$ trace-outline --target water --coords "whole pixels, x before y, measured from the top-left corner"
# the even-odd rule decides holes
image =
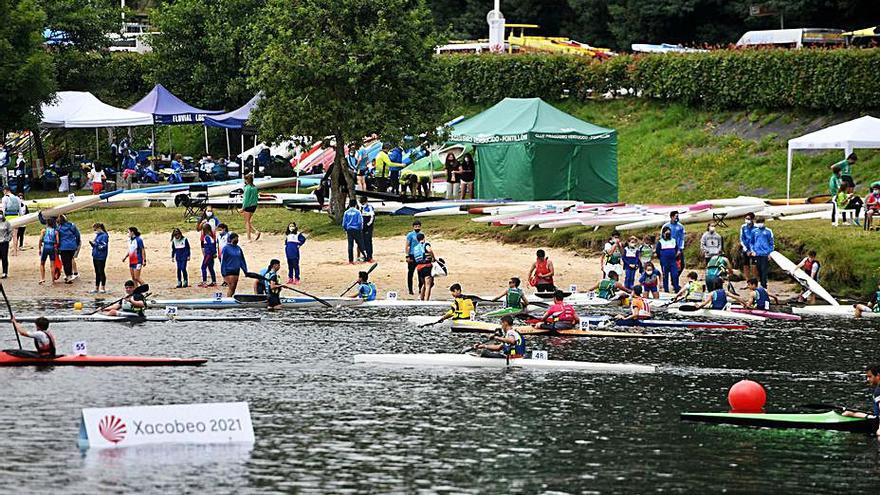
[[[406,369],[352,364],[353,354],[377,352],[454,352],[480,338],[437,330],[419,330],[400,322],[408,311],[359,310],[277,314],[259,324],[152,323],[134,327],[110,324],[57,324],[53,329],[64,352],[74,340],[86,340],[92,353],[207,357],[211,362],[199,368],[1,368],[3,403],[0,425],[3,492],[51,491],[68,493],[163,492],[477,493],[769,493],[876,493],[880,459],[877,440],[860,435],[830,432],[765,430],[681,423],[680,411],[724,411],[727,388],[740,378],[752,378],[766,385],[769,410],[790,410],[802,403],[825,402],[867,407],[867,392],[859,370],[876,359],[880,336],[870,322],[757,323],[753,332],[679,332],[684,338],[657,340],[532,338],[531,347],[549,349],[552,358],[659,364],[663,368],[656,375],[616,375],[488,369]],[[80,408],[247,400],[251,409],[257,441],[252,447],[191,446],[79,451],[76,444]],[[296,324],[296,318],[326,318],[328,325]],[[11,332],[0,333],[4,348],[15,346]]]

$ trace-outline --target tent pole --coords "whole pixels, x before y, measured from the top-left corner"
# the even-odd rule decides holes
[[[155,125],[152,125],[151,128],[151,144],[150,142],[151,148],[151,155],[155,157]]]
[[[790,206],[790,199],[791,177],[792,166],[793,150],[789,146],[787,156],[787,176],[786,199],[786,204]]]
[[[96,126],[95,130],[96,150],[96,155],[95,160],[96,162],[99,158],[99,130]]]
[[[256,154],[254,157],[254,172],[255,176],[257,176],[258,168],[256,157]],[[257,143],[257,136],[255,133],[254,138],[254,149],[256,149]]]
[[[172,126],[168,126],[168,130],[169,148],[169,157],[170,159],[173,155],[173,139],[171,127]]]
[[[227,160],[231,160],[231,152],[229,136],[229,130],[227,127],[225,130],[226,137],[227,151]]]
[[[205,149],[205,155],[209,154],[208,135],[207,130],[207,126],[203,126],[204,131]]]

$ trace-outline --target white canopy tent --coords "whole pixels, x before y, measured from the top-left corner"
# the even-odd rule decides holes
[[[790,198],[793,151],[797,149],[844,149],[844,157],[848,156],[854,149],[880,148],[880,119],[869,116],[865,116],[839,124],[792,139],[788,141],[787,178],[787,198]]]
[[[42,105],[42,117],[41,126],[49,128],[86,128],[148,126],[153,125],[153,115],[115,107],[102,102],[92,94],[88,92],[63,91],[56,93],[56,99],[53,103]]]

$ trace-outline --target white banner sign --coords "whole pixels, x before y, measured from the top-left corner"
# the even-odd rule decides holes
[[[82,409],[79,444],[84,448],[109,448],[162,443],[190,443],[205,444],[255,442],[248,402],[193,404],[99,408]]]

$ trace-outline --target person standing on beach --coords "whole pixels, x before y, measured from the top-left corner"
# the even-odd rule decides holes
[[[455,156],[451,153],[447,153],[445,161],[445,168],[447,184],[446,197],[447,200],[451,200],[458,199],[460,193],[458,172],[459,166]]]
[[[3,213],[4,212],[0,212],[0,263],[2,263],[2,274],[0,278],[7,279],[9,262],[8,258],[9,254],[9,244],[14,241],[13,229]]]
[[[287,228],[285,238],[285,254],[288,266],[288,277],[287,284],[299,285],[300,281],[300,250],[302,246],[306,241],[306,238],[302,232],[299,232],[296,222],[291,222]]]
[[[367,196],[361,196],[360,201],[361,204],[360,209],[363,220],[363,227],[362,231],[363,241],[363,248],[365,261],[372,262],[373,260],[373,232],[375,216],[375,211],[372,205],[369,204]]]
[[[672,211],[670,214],[670,221],[664,224],[661,228],[661,232],[667,228],[670,230],[672,238],[676,241],[678,252],[677,256],[678,262],[678,268],[674,281],[677,292],[679,289],[679,283],[678,274],[682,272],[685,268],[685,259],[684,255],[686,232],[685,227],[680,223],[680,219],[678,211]]]
[[[347,236],[348,258],[349,264],[354,264],[355,258],[353,249],[355,244],[357,245],[357,252],[359,256],[363,249],[363,238],[362,234],[364,221],[362,214],[357,208],[357,204],[355,200],[350,200],[349,205],[343,216],[342,225]]]
[[[230,233],[228,242],[224,247],[222,253],[221,270],[221,274],[227,287],[227,297],[234,297],[241,271],[248,272],[247,265],[242,249],[238,246],[239,238],[238,234],[234,233]]]
[[[45,263],[48,258],[50,261],[50,275],[54,269],[55,261],[57,254],[59,242],[59,238],[56,226],[56,222],[54,218],[48,218],[46,221],[46,228],[41,231],[40,237],[38,245],[38,250],[40,254],[40,279],[39,284],[45,284]],[[53,284],[55,279],[53,275]]]
[[[700,251],[703,263],[706,264],[713,257],[720,254],[723,249],[723,239],[721,235],[716,232],[716,226],[709,224],[706,231],[702,235],[700,241]]]
[[[409,295],[414,295],[413,286],[413,277],[415,274],[417,264],[413,255],[413,249],[418,242],[417,237],[421,230],[422,223],[418,220],[415,220],[412,224],[412,230],[406,235],[405,244],[405,256],[407,263],[407,283]]]
[[[202,250],[203,258],[201,266],[201,274],[202,280],[198,287],[216,287],[216,278],[214,266],[214,260],[217,256],[217,242],[214,235],[214,232],[210,224],[204,223],[201,228],[200,241],[200,245]],[[211,280],[210,285],[207,281],[207,276],[210,272]]]
[[[109,236],[103,223],[94,223],[93,227],[95,234],[95,239],[91,241],[93,264],[95,272],[95,289],[89,292],[93,294],[102,293],[106,293],[106,275],[105,270],[109,249]]]
[[[530,285],[536,287],[536,291],[541,292],[552,292],[556,290],[554,283],[555,270],[552,262],[546,255],[543,249],[536,250],[536,261],[530,266],[528,277]]]
[[[255,240],[259,240],[262,233],[254,227],[252,222],[254,213],[257,209],[259,197],[258,191],[254,184],[254,178],[252,174],[248,174],[244,178],[245,183],[242,201],[242,208],[240,211],[244,218],[246,233],[249,241],[252,240],[251,234],[255,233]]]
[[[751,246],[751,254],[755,259],[756,264],[761,287],[767,288],[769,269],[769,256],[775,249],[775,242],[772,230],[766,227],[763,218],[756,219]]]
[[[59,244],[58,248],[62,263],[65,277],[64,282],[69,285],[76,277],[74,273],[73,262],[74,256],[80,245],[81,241],[80,233],[75,225],[71,222],[62,214],[59,218],[60,222],[58,228]]]
[[[188,281],[187,264],[191,256],[191,248],[189,242],[183,235],[179,228],[174,228],[172,232],[171,241],[171,258],[176,264],[177,284],[176,288],[184,288],[188,287]]]
[[[141,276],[142,270],[146,264],[146,253],[143,241],[140,233],[137,227],[131,226],[129,229],[129,242],[128,253],[121,261],[128,262],[132,279],[138,286],[145,284]]]

